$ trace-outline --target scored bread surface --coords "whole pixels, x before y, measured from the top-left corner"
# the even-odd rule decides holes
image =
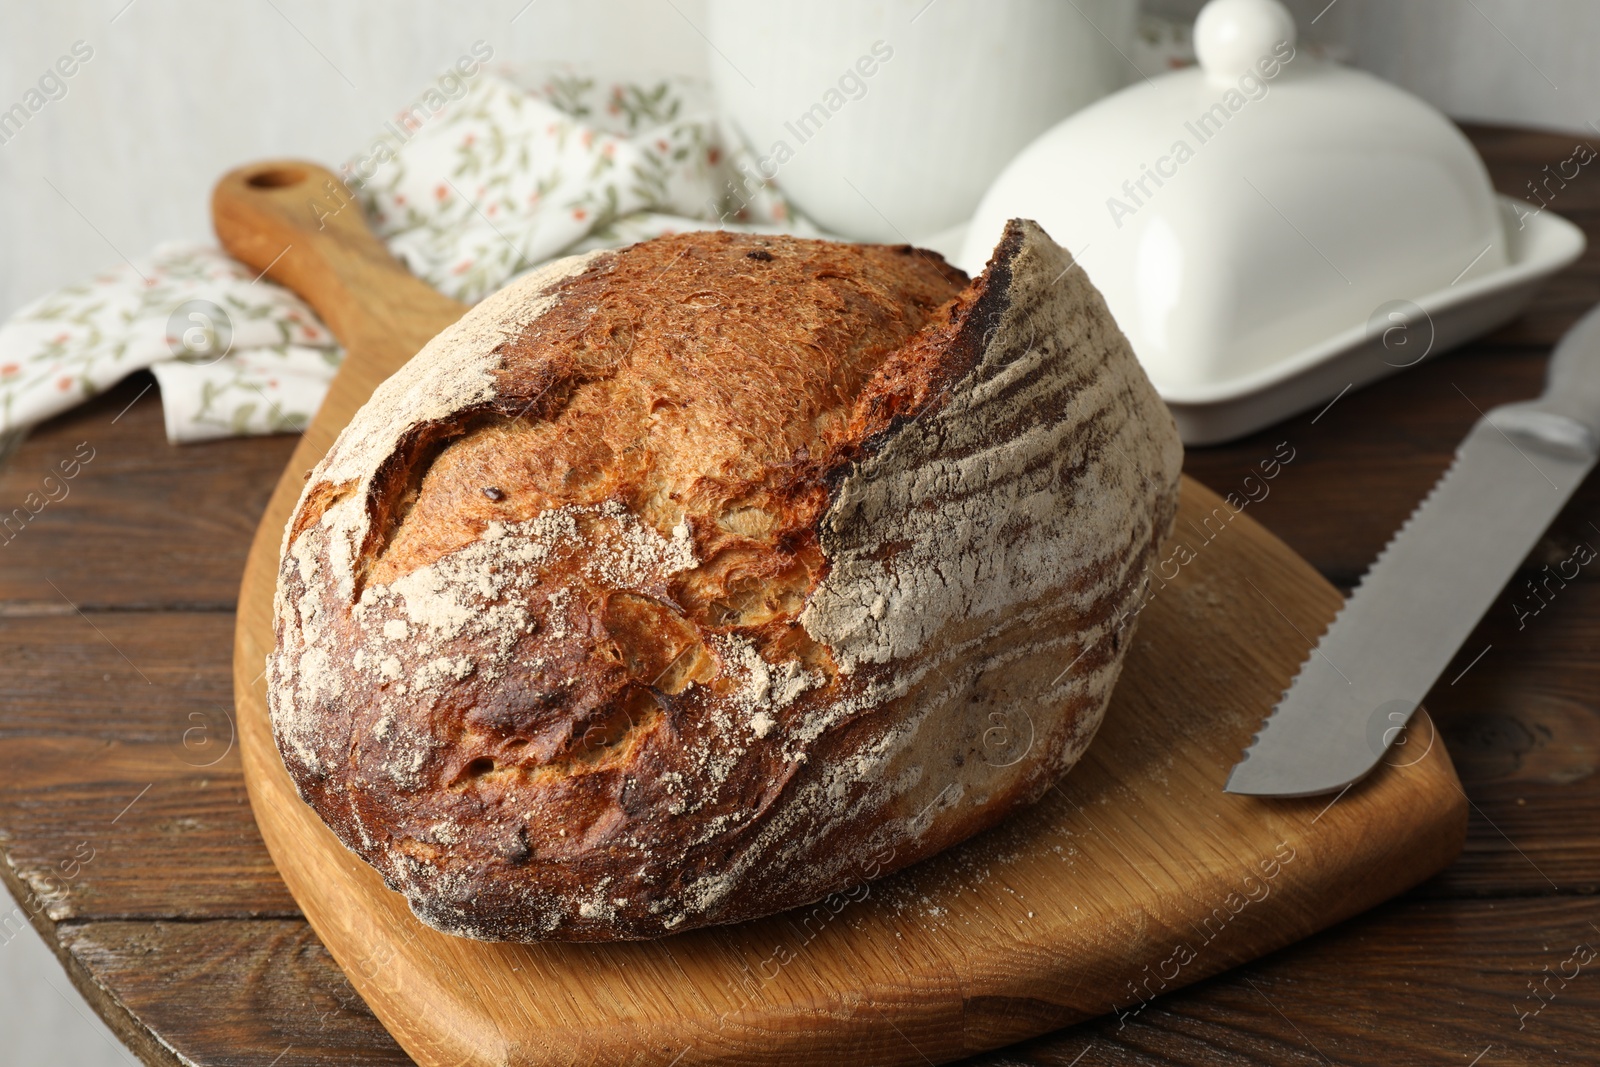
[[[1090,282],[1036,224],[1015,220],[977,280],[916,249],[713,232],[679,235],[556,262],[483,301],[380,387],[313,470],[285,535],[267,683],[276,739],[296,787],[345,845],[372,864],[425,922],[453,934],[499,940],[642,938],[773,913],[901,867],[956,843],[1042,795],[1087,747],[1107,705],[1155,550],[1175,515],[1181,450],[1173,424]]]

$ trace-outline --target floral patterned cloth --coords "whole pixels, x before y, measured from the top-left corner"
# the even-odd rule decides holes
[[[600,247],[616,247],[663,233],[721,226],[815,234],[770,185],[745,181],[739,165],[754,169],[747,151],[725,135],[703,86],[688,81],[610,82],[565,71],[525,85],[492,73],[479,74],[462,96],[428,118],[397,118],[405,143],[374,165],[370,153],[343,171],[373,229],[414,272],[456,299],[475,302],[520,274],[560,255]],[[343,355],[333,337],[300,299],[211,247],[167,243],[141,263],[116,267],[87,283],[47,295],[19,309],[0,329],[0,434],[26,428],[109,388],[137,369],[151,368],[160,387],[168,437],[173,443],[302,429],[315,411]]]
[[[786,202],[765,184],[735,200],[731,192],[743,192],[742,148],[721,130],[706,96],[691,83],[662,81],[650,86],[601,82],[593,77],[553,75],[529,93],[492,74],[478,79],[458,103],[420,127],[396,157],[365,182],[357,171],[352,185],[375,231],[413,272],[452,297],[472,303],[499,288],[516,274],[574,249],[581,241],[594,248],[619,245],[667,232],[727,222],[799,230]]]
[[[337,343],[308,307],[290,291],[255,277],[247,268],[211,247],[176,243],[161,245],[147,261],[109,270],[87,283],[54,292],[21,308],[0,330],[0,432],[19,429],[55,415],[108,388],[138,369],[154,368],[164,395],[183,392],[189,402],[174,406],[169,396],[166,413],[169,440],[177,441],[302,428],[320,401],[339,358]]]

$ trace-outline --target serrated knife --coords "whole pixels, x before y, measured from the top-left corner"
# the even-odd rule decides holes
[[[1452,465],[1378,557],[1310,655],[1228,779],[1226,792],[1264,796],[1306,796],[1343,789],[1371,770],[1600,455],[1600,308],[1595,308],[1566,333],[1551,357],[1545,392],[1539,399],[1496,407],[1480,418],[1459,447]]]

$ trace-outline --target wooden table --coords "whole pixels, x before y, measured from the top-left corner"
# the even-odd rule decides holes
[[[284,438],[167,447],[152,380],[141,374],[106,396],[36,430],[0,470],[0,511],[19,506],[64,459],[93,455],[25,528],[0,534],[0,875],[22,907],[0,918],[0,953],[29,919],[55,949],[72,979],[117,1033],[149,1064],[392,1064],[409,1062],[346,984],[278,879],[252,821],[232,739],[230,657],[236,587],[250,535],[293,442]],[[1125,1025],[1103,1018],[972,1062],[1002,1064],[1592,1064],[1600,1061],[1600,955],[1600,843],[1600,561],[1520,621],[1511,600],[1536,607],[1518,577],[1428,699],[1474,808],[1466,852],[1451,869],[1404,897],[1279,954],[1158,1000]],[[1489,339],[1342,399],[1315,421],[1308,414],[1236,444],[1190,453],[1187,470],[1220,492],[1234,489],[1285,440],[1295,455],[1251,512],[1339,586],[1348,588],[1442,471],[1480,408],[1538,394],[1548,348],[1600,294],[1600,172],[1582,171],[1551,205],[1586,229],[1593,244],[1582,262],[1550,284],[1528,316]],[[1475,127],[1470,131],[1501,189],[1516,195],[1541,169],[1572,156],[1574,137]],[[1527,562],[1527,575],[1585,545],[1600,551],[1600,477],[1587,484]]]

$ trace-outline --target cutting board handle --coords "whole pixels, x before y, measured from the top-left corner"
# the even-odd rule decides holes
[[[212,196],[212,221],[221,244],[230,255],[302,296],[347,348],[409,355],[464,312],[467,306],[444,296],[410,273],[369,229],[361,208],[351,191],[332,171],[313,163],[295,160],[270,160],[243,166],[223,175]]]

